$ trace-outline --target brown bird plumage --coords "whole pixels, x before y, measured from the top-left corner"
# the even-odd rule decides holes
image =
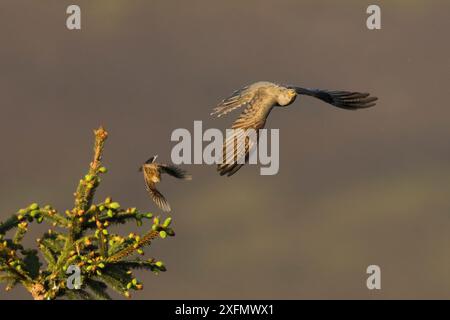
[[[292,86],[284,86],[269,82],[257,82],[236,91],[229,97],[220,102],[211,114],[219,117],[241,107],[246,107],[239,117],[232,125],[232,129],[243,129],[241,130],[235,130],[232,136],[228,137],[224,142],[224,159],[223,163],[218,165],[217,169],[221,175],[225,175],[230,176],[237,172],[243,165],[238,163],[237,159],[244,159],[248,161],[249,155],[259,138],[258,130],[264,128],[267,118],[274,107],[282,107],[287,106],[293,103],[298,95],[305,95],[312,96],[339,108],[350,110],[354,110],[371,107],[375,105],[376,97],[371,97],[369,93],[364,93],[344,91],[333,91],[317,89],[310,89]],[[248,129],[254,129],[256,132],[256,140],[248,139],[240,139]],[[232,152],[225,150],[235,150]]]
[[[157,155],[148,160],[141,166],[140,171],[143,172],[146,188],[149,194],[152,199],[157,205],[161,209],[166,212],[172,211],[170,205],[166,199],[156,188],[156,184],[161,181],[161,174],[165,173],[179,179],[187,180],[191,180],[192,176],[185,171],[178,167],[174,165],[159,164],[155,162]]]

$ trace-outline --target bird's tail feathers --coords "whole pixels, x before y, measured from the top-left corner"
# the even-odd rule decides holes
[[[174,165],[161,165],[161,169],[166,173],[176,178],[184,180],[192,180],[192,175],[188,173],[184,170]]]
[[[370,96],[370,93],[365,93],[345,91],[335,91],[316,89],[303,88],[299,87],[289,86],[289,88],[295,89],[296,93],[302,95],[308,95],[319,99],[336,107],[349,110],[354,110],[372,107],[376,105],[377,97]]]

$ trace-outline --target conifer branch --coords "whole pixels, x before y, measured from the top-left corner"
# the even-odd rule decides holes
[[[152,232],[147,233],[143,238],[137,241],[137,243],[130,245],[114,254],[114,255],[107,259],[107,262],[115,262],[121,260],[126,257],[127,257],[143,247],[147,245],[150,245],[151,241],[152,240],[158,237],[159,233],[160,232],[154,231],[150,231]]]
[[[88,173],[80,181],[74,194],[74,207],[66,212],[66,216],[61,215],[57,210],[48,205],[42,207],[34,203],[18,211],[0,225],[0,283],[6,283],[8,291],[16,284],[22,284],[35,300],[52,299],[63,297],[71,299],[111,299],[106,291],[108,287],[129,298],[131,290],[140,290],[144,287],[132,274],[132,269],[145,269],[156,273],[166,270],[163,262],[152,259],[146,260],[123,260],[133,254],[144,255],[143,247],[149,245],[158,237],[163,239],[175,234],[170,226],[172,218],[166,218],[162,224],[159,217],[155,217],[150,213],[144,213],[134,208],[123,208],[109,197],[97,204],[93,204],[96,191],[106,170],[102,165],[102,156],[108,133],[101,127],[94,131],[95,138],[93,159],[89,166]],[[135,220],[140,227],[145,219],[153,219],[151,230],[141,236],[133,233],[126,237],[116,234],[110,234],[108,228],[113,224],[120,224]],[[48,223],[52,229],[35,241],[45,263],[40,263],[37,251],[24,248],[21,244],[33,222],[40,223]],[[70,289],[67,270],[74,266],[78,267],[80,272],[81,289]],[[15,229],[12,239],[5,237]]]

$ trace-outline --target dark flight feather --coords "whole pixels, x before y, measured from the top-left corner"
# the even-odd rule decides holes
[[[161,164],[160,167],[161,171],[170,175],[176,178],[186,180],[192,180],[192,176],[189,174],[184,170],[174,165],[169,165]]]
[[[319,99],[327,103],[342,109],[353,110],[372,107],[378,99],[377,97],[371,97],[369,93],[364,93],[344,91],[332,91],[316,89],[311,89],[292,86],[288,86],[288,88],[294,89],[298,94],[311,96]]]

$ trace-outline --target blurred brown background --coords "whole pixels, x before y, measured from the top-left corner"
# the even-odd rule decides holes
[[[231,178],[220,177],[210,165],[184,166],[195,175],[192,183],[165,179],[161,187],[172,203],[176,238],[157,242],[147,251],[166,262],[169,271],[158,276],[140,272],[146,289],[133,295],[136,299],[257,298],[277,299],[334,298],[450,298],[450,172],[449,43],[445,38],[450,26],[448,1],[186,1],[35,1],[11,0],[0,2],[0,148],[0,216],[1,220],[32,202],[50,203],[62,211],[72,205],[72,194],[91,157],[92,129],[103,123],[110,133],[104,160],[109,171],[97,196],[111,195],[122,204],[158,212],[147,195],[137,167],[148,157],[157,153],[163,161],[169,161],[171,148],[170,135],[174,128],[192,128],[194,120],[204,120],[204,127],[226,128],[236,115],[219,121],[208,117],[212,107],[235,89],[259,79],[311,87],[368,91],[380,97],[378,107],[354,113],[334,108],[306,96],[287,109],[273,111],[266,127],[280,129],[280,174],[262,177],[257,166],[247,166]],[[68,31],[65,26],[66,7],[74,2],[82,8],[82,31]],[[382,30],[370,31],[365,27],[367,5],[377,3],[382,8]],[[366,267],[374,263],[382,268],[382,290],[374,292],[366,289]],[[7,294],[1,289],[0,299],[31,298],[21,287]],[[27,243],[46,229],[34,227]],[[122,232],[137,230],[131,225]]]

